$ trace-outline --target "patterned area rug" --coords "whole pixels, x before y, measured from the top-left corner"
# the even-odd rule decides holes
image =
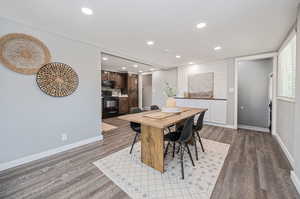
[[[153,169],[142,163],[140,159],[141,154],[140,149],[140,143],[137,143],[134,147],[133,154],[129,154],[129,147],[106,157],[95,162],[94,163],[101,171],[133,199],[149,198],[154,199],[165,199],[169,198],[176,199],[190,199],[209,199],[213,190],[227,154],[230,145],[217,142],[205,139],[202,140],[206,151],[203,154],[198,142],[198,150],[199,160],[195,161],[195,155],[194,147],[190,146],[191,151],[195,162],[195,167],[193,167],[187,153],[184,154],[184,165],[185,179],[181,180],[181,170],[179,154],[172,158],[172,147],[169,147],[169,152],[165,160],[165,173],[161,174],[160,172]]]

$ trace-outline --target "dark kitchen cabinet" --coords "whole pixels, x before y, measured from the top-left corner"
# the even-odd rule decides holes
[[[129,109],[138,107],[138,75],[132,74],[128,74],[128,81],[127,86],[128,84],[128,97]]]
[[[109,73],[111,72],[105,71],[102,70],[101,73],[101,80],[109,80]]]
[[[120,98],[119,113],[121,114],[125,114],[129,112],[131,108],[135,108],[138,107],[138,75],[135,74],[121,73],[106,71],[101,71],[101,78],[102,80],[106,80],[115,81],[115,87],[113,88],[120,89],[121,89],[122,93],[122,94],[126,94],[129,96],[127,97],[122,97]]]
[[[116,76],[116,81],[115,79],[116,83],[116,88],[123,89],[127,88],[126,87],[126,75],[128,74],[122,73],[117,73]]]
[[[121,73],[106,71],[101,71],[101,80],[106,80],[115,81],[115,88],[120,89],[126,89],[127,87],[127,82],[126,84],[127,77],[127,73]]]
[[[109,72],[109,80],[114,81],[116,81],[117,77],[117,73],[115,72]]]
[[[128,97],[120,97],[119,100],[119,114],[127,114],[129,112],[128,101]]]

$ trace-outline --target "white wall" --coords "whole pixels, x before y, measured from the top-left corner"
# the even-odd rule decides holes
[[[188,92],[188,76],[191,74],[201,73],[214,72],[214,97],[217,98],[227,98],[227,72],[228,62],[226,61],[219,61],[221,62],[207,63],[208,64],[194,65],[178,67],[178,95],[180,96],[184,96],[184,92]]]
[[[152,104],[152,74],[148,74],[146,75],[142,75],[142,94],[143,94],[142,98],[143,108],[149,108]]]
[[[91,138],[100,136],[100,123],[101,119],[100,104],[100,71],[98,67],[100,60],[100,50],[93,46],[87,45],[83,43],[67,39],[58,35],[45,32],[1,18],[0,19],[0,36],[10,33],[23,33],[31,35],[43,41],[50,51],[52,56],[52,61],[62,62],[72,66],[79,76],[79,87],[71,96],[65,97],[52,97],[45,94],[38,88],[35,79],[35,75],[25,75],[13,72],[0,64],[0,130],[1,134],[0,145],[0,164],[6,162],[59,147]],[[68,133],[68,140],[64,142],[61,139],[61,133]]]
[[[162,107],[166,105],[166,101],[167,97],[164,93],[165,84],[166,82],[170,84],[169,85],[175,88],[177,87],[177,69],[170,69],[172,70],[157,71],[153,72],[152,75],[152,104],[157,105],[160,107]]]
[[[230,59],[228,60],[227,61],[227,125],[233,126],[234,125],[235,107],[235,94],[234,90],[235,86],[235,61],[234,59]]]
[[[276,131],[277,137],[286,155],[290,161],[291,164],[293,165],[295,161],[297,154],[295,150],[296,144],[294,144],[295,136],[298,133],[295,130],[296,120],[295,122],[296,112],[295,110],[296,106],[297,97],[296,95],[295,101],[291,100],[287,100],[283,98],[279,97],[276,98],[277,106],[277,118]],[[280,48],[281,49],[285,46],[291,37],[293,31],[292,29]],[[300,48],[297,45],[297,52],[298,54]],[[297,59],[296,64],[298,68],[299,64],[298,60]],[[299,84],[297,82],[296,84],[296,90],[298,89],[297,88]],[[298,75],[296,75],[296,80],[298,77]],[[300,36],[297,36],[298,40]]]
[[[214,72],[214,98],[220,98],[227,99],[227,125],[234,125],[234,108],[235,110],[234,102],[235,98],[234,97],[234,85],[235,81],[234,80],[235,76],[234,61],[233,59],[227,59],[229,60],[224,60],[216,62],[209,63],[198,65],[193,65],[178,67],[178,81],[177,79],[178,85],[177,84],[178,93],[177,91],[178,96],[184,96],[184,92],[188,92],[188,75],[194,73],[199,73]]]
[[[293,158],[294,158],[294,135],[295,137],[294,128],[294,124],[295,110],[294,112],[295,107],[295,103],[282,100],[277,100],[277,126],[276,131],[277,133],[280,137],[282,141]]]
[[[296,73],[296,94],[295,111],[294,120],[295,118],[294,129],[294,138],[292,139],[294,143],[294,154],[295,168],[294,166],[296,180],[294,180],[294,181],[300,193],[300,154],[299,156],[300,150],[300,123],[300,31],[299,33],[300,25],[300,12],[298,8],[298,21],[297,28],[298,26],[297,38],[297,42],[296,49],[297,47]]]

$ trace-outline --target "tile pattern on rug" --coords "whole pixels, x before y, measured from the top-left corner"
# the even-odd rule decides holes
[[[172,147],[169,147],[169,153],[165,159],[165,172],[162,174],[142,163],[140,159],[141,155],[140,148],[140,143],[136,144],[131,155],[129,153],[130,148],[129,147],[108,156],[93,163],[101,170],[101,171],[133,199],[148,198],[157,199],[161,198],[184,199],[209,199],[211,195],[224,162],[230,145],[205,139],[202,138],[205,150],[203,154],[198,142],[198,150],[199,160],[196,162],[194,147],[190,146],[191,152],[193,156],[195,164],[194,168],[186,152],[184,155],[184,165],[185,179],[181,180],[181,170],[179,153],[172,159]]]

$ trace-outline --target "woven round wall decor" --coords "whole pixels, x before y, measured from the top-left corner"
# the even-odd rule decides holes
[[[77,88],[79,83],[79,79],[77,73],[69,66],[63,63],[53,62],[54,63],[49,63],[40,68],[36,76],[36,80],[39,87],[43,92],[51,96],[59,97],[68,96],[72,94]]]
[[[16,72],[29,75],[34,74],[39,70],[39,68],[51,61],[51,56],[49,51],[47,47],[39,40],[31,36],[25,34],[17,33],[8,34],[0,38],[0,60],[3,64],[3,65],[12,70]]]

